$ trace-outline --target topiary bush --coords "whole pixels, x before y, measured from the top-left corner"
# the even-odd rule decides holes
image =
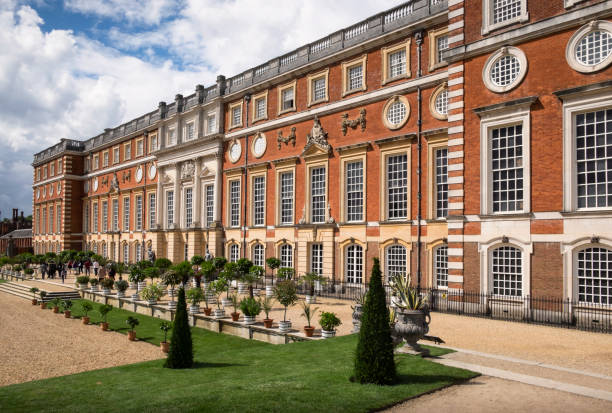
[[[184,288],[179,289],[177,308],[172,333],[169,354],[163,367],[175,369],[191,368],[193,365],[193,346],[186,305],[185,292]]]
[[[355,358],[354,373],[354,380],[362,384],[371,383],[382,385],[392,384],[396,379],[396,367],[394,361],[394,351],[389,320],[389,311],[386,304],[385,293],[382,283],[382,278],[378,259],[374,257],[374,264],[369,285],[369,290],[366,296],[361,319],[361,325]]]

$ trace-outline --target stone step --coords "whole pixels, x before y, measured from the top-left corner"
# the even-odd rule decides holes
[[[29,291],[31,287],[26,285],[19,284],[12,282],[9,282],[0,284],[0,290],[18,296],[25,298],[32,299],[33,297],[32,293]],[[79,293],[75,291],[63,291],[61,292],[48,292],[43,301],[47,302],[55,298],[75,300],[76,299],[80,299],[81,297]],[[37,299],[40,300],[38,293],[37,295]]]

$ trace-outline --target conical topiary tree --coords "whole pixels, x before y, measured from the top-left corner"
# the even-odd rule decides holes
[[[382,278],[378,258],[374,258],[374,262],[368,292],[366,296],[361,319],[361,323],[355,360],[354,379],[360,383],[372,383],[381,385],[392,384],[396,378],[396,369],[394,361],[394,352],[389,320],[389,311],[386,305],[384,289],[382,283]]]
[[[184,287],[179,289],[177,308],[172,333],[169,352],[164,367],[175,369],[190,368],[193,366],[193,345],[188,318]]]

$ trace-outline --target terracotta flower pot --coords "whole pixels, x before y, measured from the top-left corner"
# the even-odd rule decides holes
[[[305,325],[304,330],[306,337],[312,337],[314,332],[315,328],[311,326],[306,326]]]
[[[233,312],[231,313],[232,321],[238,321],[240,316],[240,313],[236,312]]]
[[[82,318],[82,323],[85,324],[89,324],[90,320],[90,317],[86,316],[88,317],[85,316],[83,317]]]
[[[108,329],[108,324],[107,322],[103,322],[99,325],[101,326],[101,330],[103,331],[107,331]]]
[[[64,317],[67,318],[71,318],[71,311],[69,310],[65,310],[64,313]]]
[[[43,309],[47,308],[46,307],[46,303],[42,302],[40,304],[40,308]]]
[[[37,305],[38,303],[37,299],[32,299],[31,301],[32,305]]]
[[[128,337],[129,341],[135,341],[136,339],[136,332],[134,331],[128,331]]]
[[[53,313],[58,313],[59,311],[59,307],[54,307],[53,309]]]
[[[162,352],[167,353],[169,352],[169,342],[160,342],[160,347],[162,351]]]
[[[212,312],[212,309],[210,308],[204,308],[203,310],[205,315],[208,316],[210,316]]]
[[[266,328],[272,328],[273,323],[273,319],[264,319],[263,321],[265,329]]]

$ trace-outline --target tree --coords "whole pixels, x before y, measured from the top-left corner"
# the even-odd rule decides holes
[[[166,361],[163,367],[175,369],[191,368],[193,365],[193,346],[190,328],[188,320],[187,308],[184,288],[180,288],[178,298],[177,309],[174,321],[169,353]]]
[[[187,283],[190,277],[194,275],[194,272],[191,265],[190,261],[184,261],[180,263],[172,266],[171,269],[177,274],[181,277],[181,281],[183,286]]]
[[[374,263],[361,319],[361,323],[355,360],[354,377],[356,381],[363,384],[370,383],[381,385],[392,384],[396,378],[396,370],[394,361],[393,346],[389,317],[389,311],[386,305],[385,292],[382,283],[382,278],[378,259],[374,257]]]

